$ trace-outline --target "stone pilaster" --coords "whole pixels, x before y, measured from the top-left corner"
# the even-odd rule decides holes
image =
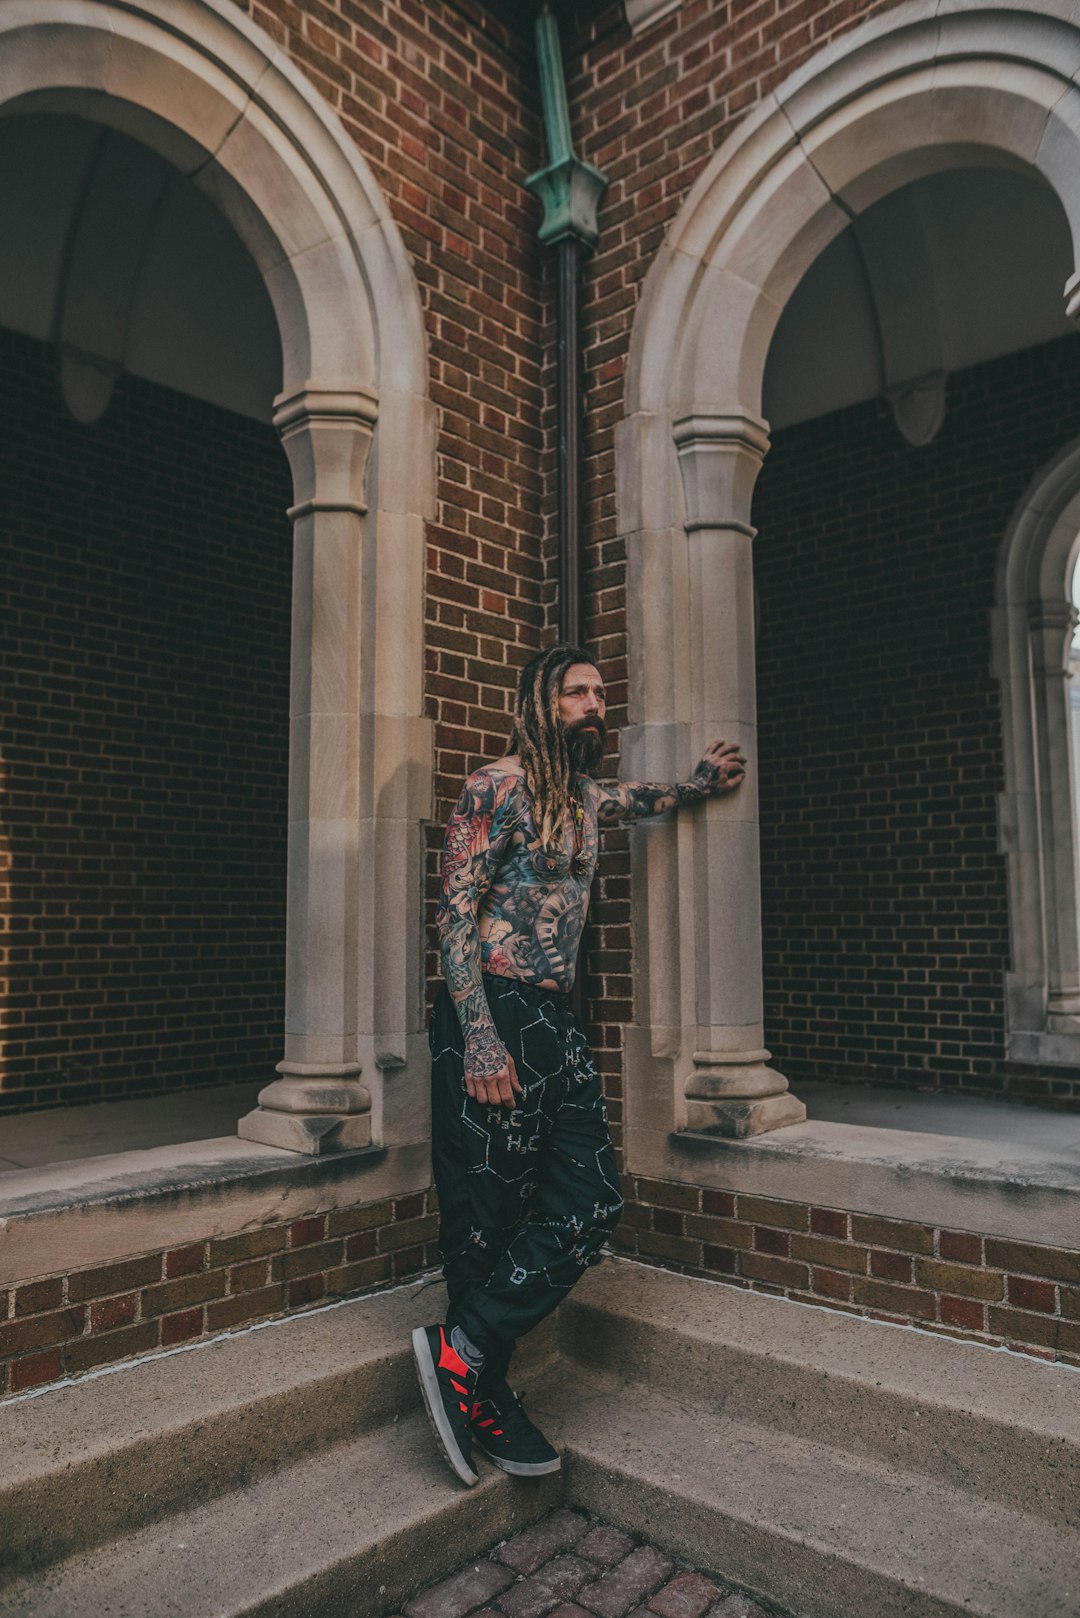
[[[692,862],[696,920],[694,938],[696,1045],[685,1089],[688,1127],[741,1138],[805,1119],[805,1106],[789,1093],[787,1078],[771,1067],[763,1036],[759,830],[756,760],[756,712],[751,507],[753,487],[769,442],[765,423],[747,412],[736,415],[683,417],[675,423],[674,433],[686,498],[691,615],[691,738],[695,755],[717,737],[737,743],[751,762],[746,783],[731,797],[712,800],[692,813]]]
[[[241,1137],[312,1155],[370,1144],[372,1095],[362,1083],[358,1051],[360,831],[360,660],[365,469],[376,417],[376,399],[367,391],[310,385],[277,401],[275,420],[292,468],[296,501],[290,512],[294,525],[293,626],[291,685],[287,952],[285,1054],[277,1069],[280,1077],[260,1092],[258,1108],[239,1121]]]
[[[1038,808],[1041,845],[1046,849],[1075,849],[1073,768],[1069,651],[1078,611],[1067,600],[1034,603],[1029,612],[1029,639],[1033,682],[1041,688],[1034,701],[1036,754],[1039,764]],[[1080,970],[1076,916],[1077,876],[1075,855],[1069,861],[1058,859],[1053,865],[1055,891],[1044,895],[1045,938],[1047,957],[1047,1015],[1074,1018],[1080,1015]],[[1051,868],[1048,861],[1043,862],[1044,871]]]

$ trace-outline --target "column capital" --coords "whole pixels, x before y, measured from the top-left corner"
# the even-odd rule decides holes
[[[1044,674],[1068,672],[1072,635],[1080,616],[1076,607],[1064,598],[1060,600],[1030,602],[1028,608],[1028,625],[1034,671]]]
[[[299,390],[277,396],[274,402],[273,423],[283,437],[292,425],[308,419],[321,417],[354,419],[373,428],[378,416],[378,397],[373,390],[357,387],[350,382],[329,380],[320,383],[309,379]]]
[[[373,391],[330,380],[325,382],[309,381],[300,389],[276,398],[273,419],[293,472],[295,502],[288,512],[293,521],[318,512],[350,512],[362,517],[367,509],[364,487],[368,455],[378,414],[378,398]]]
[[[721,529],[738,532],[752,538],[754,531],[749,521],[754,486],[770,442],[767,422],[747,410],[716,414],[698,410],[679,417],[673,423],[673,435],[683,480],[687,514],[685,525],[687,532],[704,529]]]
[[[673,436],[681,454],[686,448],[700,446],[722,447],[743,446],[761,462],[770,445],[769,427],[766,421],[752,412],[741,409],[725,412],[696,408],[676,418],[673,422]]]

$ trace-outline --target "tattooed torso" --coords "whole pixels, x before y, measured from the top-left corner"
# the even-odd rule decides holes
[[[507,1056],[494,1027],[480,975],[484,972],[566,992],[572,986],[597,858],[600,828],[656,814],[708,795],[712,784],[700,768],[691,782],[672,786],[643,783],[601,783],[580,776],[574,823],[566,828],[560,851],[545,851],[536,826],[523,774],[512,756],[471,775],[448,823],[443,854],[441,900],[437,915],[444,975],[463,1027],[466,1069],[478,1077],[498,1073]]]
[[[482,970],[567,992],[572,985],[599,850],[595,804],[587,794],[579,805],[575,825],[565,830],[561,852],[543,850],[522,776],[511,789],[514,824],[504,856],[477,911]]]

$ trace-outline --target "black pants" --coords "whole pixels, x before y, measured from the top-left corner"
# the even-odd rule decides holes
[[[583,1031],[564,994],[486,975],[483,983],[497,1032],[512,1056],[524,1092],[513,1109],[479,1103],[468,1096],[464,1082],[462,1031],[446,986],[440,989],[431,1023],[433,1136],[432,1157],[441,1215],[439,1242],[450,1303],[450,1317],[484,1353],[494,1374],[503,1376],[516,1340],[546,1316],[577,1281],[620,1218],[622,1199],[599,1079]]]

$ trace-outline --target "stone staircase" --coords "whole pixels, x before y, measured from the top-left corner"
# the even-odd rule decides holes
[[[419,1408],[408,1349],[410,1329],[441,1314],[442,1289],[423,1283],[313,1313],[0,1406],[0,1615],[67,1618],[108,1611],[110,1618],[383,1617],[420,1589],[566,1499],[809,1618],[935,1618],[962,1613],[1000,1618],[1075,1618],[1080,1611],[1080,1372],[616,1260],[588,1274],[552,1328],[537,1333],[518,1371],[533,1410],[565,1450],[565,1471],[537,1484],[514,1481],[484,1465],[476,1489],[460,1488],[438,1455]]]
[[[600,1268],[560,1311],[560,1349],[572,1373],[533,1400],[534,1414],[568,1441],[566,1500],[661,1544],[664,1549],[811,1618],[939,1618],[960,1614],[1002,1618],[1076,1618],[1080,1611],[1080,1373],[1062,1366],[618,1261]]]
[[[338,1614],[374,1618],[397,1610],[408,1595],[553,1508],[562,1493],[558,1475],[536,1488],[489,1469],[472,1491],[458,1486],[439,1457],[419,1404],[409,1342],[413,1326],[439,1317],[446,1304],[441,1288],[422,1283],[268,1326],[0,1406],[0,1614],[41,1618],[80,1618],[107,1611],[110,1618],[312,1618]],[[534,1370],[554,1343],[550,1330],[530,1350]]]

